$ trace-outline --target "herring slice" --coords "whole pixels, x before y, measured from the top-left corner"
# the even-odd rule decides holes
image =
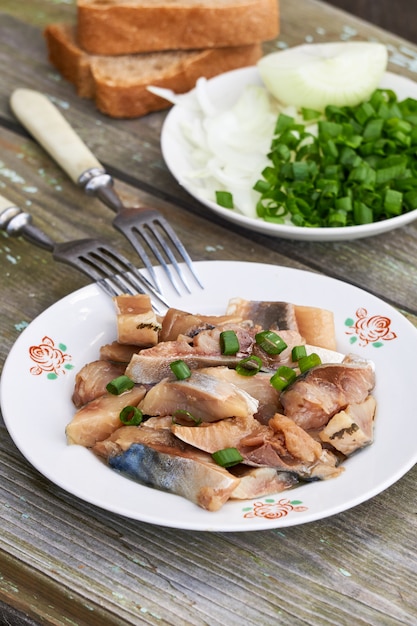
[[[264,56],[257,64],[261,77],[267,88],[283,105],[310,108],[322,111],[327,105],[354,106],[366,100],[378,86],[381,78],[386,69],[388,58],[386,45],[373,42],[335,42],[337,43],[306,44]]]

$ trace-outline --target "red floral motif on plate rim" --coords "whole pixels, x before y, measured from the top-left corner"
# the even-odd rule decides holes
[[[251,509],[244,514],[244,518],[251,518],[260,517],[266,519],[278,519],[284,517],[293,512],[304,512],[309,508],[301,505],[301,502],[297,501],[291,501],[287,499],[281,499],[277,501],[268,499],[263,502],[256,502],[253,504]]]
[[[55,378],[60,374],[65,374],[68,369],[72,369],[72,366],[68,365],[73,357],[65,352],[66,347],[61,344],[55,345],[55,343],[49,336],[44,336],[38,345],[29,347],[29,356],[35,365],[30,368],[30,374],[37,376],[46,373],[48,378]]]
[[[397,338],[396,333],[392,331],[390,327],[392,322],[390,318],[380,315],[368,315],[367,308],[361,307],[356,310],[356,321],[349,325],[349,329],[344,332],[349,335],[356,335],[359,341],[359,346],[365,346],[369,344],[373,344],[378,345],[378,342],[383,341],[389,341]]]

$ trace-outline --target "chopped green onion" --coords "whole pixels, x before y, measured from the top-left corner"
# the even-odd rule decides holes
[[[233,197],[231,193],[227,191],[216,191],[215,194],[217,204],[225,208],[231,209],[235,208],[234,207]]]
[[[296,379],[296,372],[291,368],[287,366],[280,366],[270,379],[270,383],[275,389],[279,391],[283,391],[287,387]]]
[[[387,213],[391,215],[400,215],[402,210],[403,198],[403,194],[397,190],[391,189],[387,189],[384,200],[384,207]]]
[[[189,378],[191,375],[191,371],[187,364],[183,360],[179,359],[170,363],[170,368],[178,380],[183,380]]]
[[[139,425],[142,421],[143,415],[141,410],[136,407],[132,406],[127,406],[122,409],[119,415],[120,421],[125,425]]]
[[[291,355],[292,357],[292,361],[295,362],[299,360],[301,358],[307,356],[306,348],[305,345],[299,345],[293,347]]]
[[[255,341],[267,354],[272,355],[277,355],[287,348],[287,345],[278,334],[273,331],[265,330],[260,332],[255,335]]]
[[[316,353],[312,353],[299,359],[298,364],[301,373],[303,373],[312,368],[316,366],[321,364],[321,360],[318,354]]]
[[[225,468],[233,466],[242,462],[243,458],[237,449],[238,448],[230,447],[215,452],[211,455],[214,461],[219,465]]]
[[[127,375],[122,375],[109,382],[106,386],[106,390],[113,395],[119,395],[128,390],[132,389],[135,384]]]
[[[367,101],[355,106],[328,106],[322,114],[304,109],[300,111],[303,122],[282,113],[278,116],[269,154],[270,165],[265,167],[253,188],[259,193],[256,209],[257,216],[270,223],[289,223],[304,227],[346,227],[381,221],[414,210],[416,194],[410,193],[414,185],[416,168],[415,163],[417,140],[417,99],[409,98],[399,102],[393,90],[376,89]],[[317,121],[317,132],[310,132],[311,120]]]
[[[234,355],[238,352],[240,347],[238,338],[235,331],[231,330],[227,330],[220,333],[220,341],[221,353],[225,355]]]
[[[183,418],[183,420],[188,426],[187,422],[192,422],[196,425],[200,425],[203,421],[199,418],[197,418],[191,414],[191,413],[186,410],[178,409],[180,410],[175,411],[175,412],[172,417],[172,423],[182,425],[184,425],[179,418]],[[176,421],[179,419],[181,421]]]
[[[263,364],[261,359],[255,355],[252,355],[243,359],[242,359],[237,363],[236,367],[236,371],[239,375],[246,376],[252,376],[258,373],[261,369]]]

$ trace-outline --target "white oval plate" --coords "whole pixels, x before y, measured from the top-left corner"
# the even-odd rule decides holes
[[[375,394],[378,403],[374,443],[347,460],[344,474],[332,480],[307,484],[271,497],[247,501],[227,502],[219,512],[207,512],[181,497],[144,486],[120,475],[106,466],[84,447],[66,445],[65,428],[74,412],[71,400],[75,374],[84,364],[97,358],[101,345],[114,340],[116,331],[113,303],[96,285],[85,287],[62,299],[38,316],[21,334],[6,360],[1,381],[1,404],[6,425],[16,445],[31,464],[52,482],[83,500],[123,516],[163,526],[206,531],[248,531],[296,525],[321,519],[353,507],[383,491],[407,472],[417,460],[417,397],[415,393],[415,355],[417,351],[417,333],[415,328],[392,307],[364,291],[339,281],[308,272],[276,266],[233,262],[203,262],[195,264],[206,288],[181,298],[175,295],[162,277],[171,305],[185,310],[204,313],[223,313],[230,297],[238,296],[249,299],[273,299],[326,308],[334,311],[338,348],[342,352],[354,352],[375,362],[377,383]]]
[[[182,124],[191,120],[200,114],[180,105],[175,105],[166,117],[161,134],[161,149],[166,165],[181,186],[191,195],[207,207],[225,219],[246,228],[268,235],[295,240],[322,241],[339,241],[363,238],[386,232],[403,226],[417,219],[417,209],[402,215],[378,222],[364,225],[332,228],[310,228],[266,222],[262,219],[248,217],[235,210],[226,209],[205,198],[203,179],[201,183],[202,194],[196,188],[196,179],[191,183],[189,176],[194,169],[191,158],[191,149],[181,130]],[[207,88],[209,96],[215,106],[225,110],[233,106],[247,85],[263,85],[257,67],[248,67],[224,73],[208,81]],[[394,90],[400,100],[409,97],[417,98],[417,83],[405,77],[387,72],[384,76],[380,86]]]

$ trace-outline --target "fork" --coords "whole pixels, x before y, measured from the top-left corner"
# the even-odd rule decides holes
[[[24,212],[5,197],[0,195],[0,229],[12,236],[23,236],[27,241],[51,252],[54,259],[72,266],[81,271],[98,284],[111,297],[127,293],[132,295],[139,293],[149,295],[153,306],[156,312],[161,312],[161,305],[166,308],[170,307],[165,299],[131,262],[112,247],[98,239],[88,238],[59,243],[55,242],[45,233],[32,223],[32,216],[28,213]]]
[[[11,107],[17,118],[69,176],[77,184],[82,188],[87,195],[94,195],[117,214],[112,223],[130,242],[142,260],[156,289],[160,292],[161,288],[147,250],[151,252],[163,268],[176,291],[180,295],[180,288],[175,275],[190,294],[191,289],[177,257],[185,263],[194,279],[201,288],[204,288],[195,270],[191,259],[183,244],[167,221],[157,210],[144,207],[126,208],[114,188],[114,181],[49,98],[35,90],[19,88],[12,93],[10,101]]]

